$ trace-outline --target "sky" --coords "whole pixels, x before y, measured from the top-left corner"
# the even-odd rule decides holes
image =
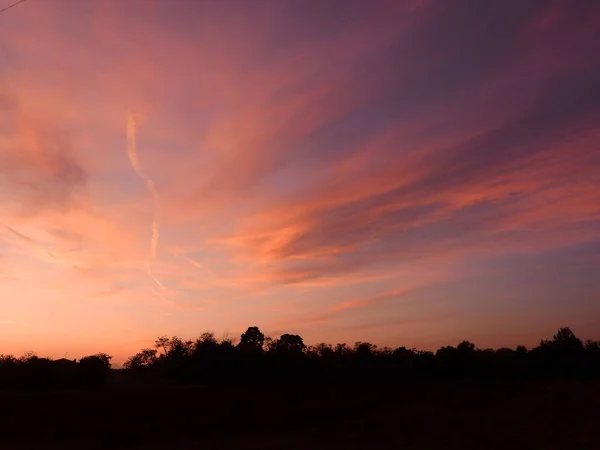
[[[0,14],[0,353],[37,352],[40,356],[73,357],[104,351],[120,362],[162,335],[192,338],[206,331],[235,338],[249,326],[259,326],[267,335],[300,334],[306,343],[369,341],[381,346],[433,349],[468,338],[481,348],[536,344],[564,325],[583,338],[600,339],[600,2],[544,1],[281,1],[28,0]],[[13,1],[0,0],[0,9]]]

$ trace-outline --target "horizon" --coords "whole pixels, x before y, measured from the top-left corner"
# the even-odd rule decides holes
[[[296,1],[216,2],[129,0],[118,2],[54,0],[50,2],[27,0],[0,15],[0,354],[22,354],[28,350],[57,359],[106,352],[120,363],[160,335],[194,338],[205,331],[238,336],[249,326],[258,325],[266,335],[299,334],[307,344],[367,341],[377,345],[432,350],[467,339],[481,348],[534,346],[563,326],[588,339],[600,339],[600,63],[596,56],[600,33],[600,3],[556,1],[502,3],[405,1],[300,2]],[[13,2],[0,0],[0,10]]]
[[[306,342],[302,341],[306,346],[306,350],[309,352],[319,345],[324,344],[334,348],[338,345],[345,345],[354,350],[360,344],[368,344],[373,351],[393,351],[402,348],[412,351],[425,351],[437,356],[437,351],[450,347],[458,348],[465,343],[472,344],[475,351],[485,351],[489,350],[498,351],[505,349],[516,350],[520,347],[524,347],[527,352],[533,352],[546,343],[556,340],[562,331],[580,341],[580,345],[595,349],[600,342],[583,336],[579,336],[568,327],[560,327],[553,335],[539,338],[533,345],[516,344],[512,346],[482,347],[466,339],[462,339],[454,343],[447,343],[435,348],[416,348],[400,344],[387,346],[381,346],[366,340],[360,340],[353,342]],[[205,332],[192,337],[172,336],[162,335],[151,341],[152,345],[142,346],[136,350],[136,354],[147,349],[155,349],[160,356],[162,347],[158,344],[160,339],[172,340],[179,339],[184,343],[191,343],[192,347],[209,335],[219,344],[230,343],[236,347],[243,342],[241,332],[239,338],[225,332],[220,339],[214,332]],[[123,360],[115,360],[113,356],[105,352],[99,351],[92,354],[85,354],[74,356],[66,352],[61,356],[41,355],[31,349],[19,355],[0,353],[0,356],[11,356],[17,358],[26,359],[32,356],[57,361],[63,359],[77,361],[85,357],[101,355],[106,355],[110,361],[113,369],[120,369],[124,368],[126,361],[135,356],[133,353]],[[271,340],[276,341],[283,337],[283,332],[281,336],[263,333],[265,341]],[[261,332],[260,327],[249,326],[243,333],[247,332],[252,328],[256,328]],[[268,352],[266,342],[263,349]],[[146,344],[150,343],[149,339]]]

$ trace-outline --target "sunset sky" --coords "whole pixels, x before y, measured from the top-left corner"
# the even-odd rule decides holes
[[[104,350],[118,363],[162,334],[193,338],[205,331],[236,337],[250,324],[275,337],[284,332],[300,334],[307,343],[367,340],[377,344],[432,349],[467,338],[481,347],[535,345],[561,326],[570,326],[580,337],[600,339],[600,1],[358,1],[28,0],[0,14],[0,353],[37,352],[40,356],[75,357]],[[14,1],[0,0],[0,10]]]

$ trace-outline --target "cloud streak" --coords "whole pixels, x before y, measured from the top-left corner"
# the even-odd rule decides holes
[[[157,250],[160,236],[158,224],[159,195],[151,178],[142,170],[137,153],[136,142],[136,125],[132,114],[130,112],[127,117],[127,152],[132,167],[136,173],[145,183],[152,197],[154,204],[154,210],[151,228],[150,259],[147,264],[148,273],[153,280],[163,291],[165,287],[155,276],[152,269],[152,262],[156,260],[157,256]]]

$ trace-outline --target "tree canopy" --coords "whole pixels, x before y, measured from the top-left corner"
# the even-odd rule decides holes
[[[464,340],[453,346],[443,346],[434,353],[401,346],[396,348],[379,348],[368,341],[358,341],[352,347],[342,342],[335,345],[324,343],[307,346],[300,335],[286,333],[275,339],[268,337],[256,326],[250,326],[240,337],[239,344],[229,338],[218,340],[213,333],[204,332],[195,340],[163,336],[157,338],[152,348],[145,348],[126,360],[121,376],[133,382],[178,384],[213,383],[271,383],[347,381],[395,382],[424,379],[539,379],[600,378],[600,342],[592,340],[582,341],[568,328],[560,328],[550,340],[542,340],[538,346],[530,350],[524,347],[492,349],[479,349],[474,343]],[[9,355],[0,355],[0,388],[97,388],[106,384],[115,372],[111,367],[111,356],[104,353],[86,356],[77,361],[65,359],[53,360],[28,353],[19,358]]]

